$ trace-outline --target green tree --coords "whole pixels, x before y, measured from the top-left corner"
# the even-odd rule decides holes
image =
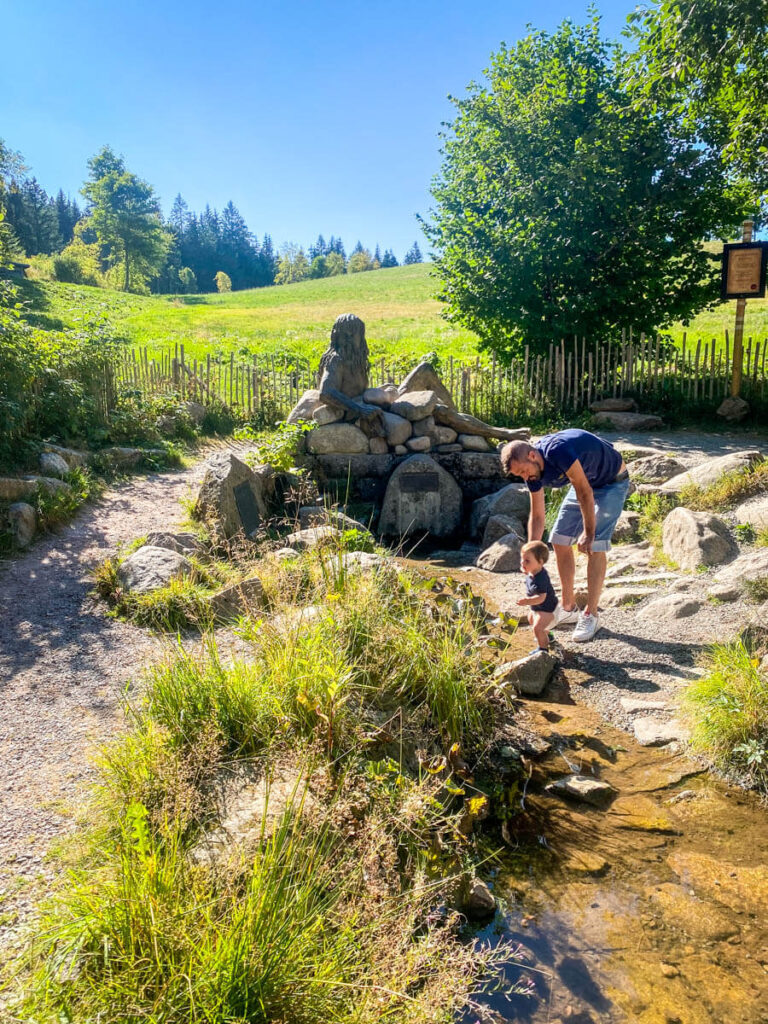
[[[337,276],[346,273],[346,263],[344,257],[338,252],[334,250],[329,252],[325,258],[325,262],[326,276]]]
[[[423,262],[423,257],[417,241],[414,242],[411,248],[406,254],[404,258],[404,265],[408,265],[417,264]]]
[[[648,7],[639,7],[630,17],[630,33],[638,47],[631,61],[633,91],[641,102],[650,102],[657,108],[674,108],[682,113],[689,131],[706,147],[720,154],[736,184],[748,182],[755,207],[765,203],[768,183],[768,0],[657,0]]]
[[[552,340],[578,334],[600,339],[624,326],[651,333],[717,300],[717,269],[700,242],[734,223],[742,212],[736,198],[727,191],[721,162],[699,146],[676,113],[633,105],[624,83],[623,53],[601,41],[597,17],[582,28],[565,21],[553,35],[535,31],[509,50],[505,48],[493,56],[486,87],[474,85],[466,98],[456,101],[457,115],[445,137],[442,171],[431,187],[437,205],[426,231],[438,253],[437,266],[448,318],[477,332],[484,346],[501,352],[518,350],[524,340],[542,348]]]
[[[311,263],[310,268],[309,277],[314,279],[323,278],[329,276],[327,270],[327,257],[323,255],[315,255]]]
[[[365,249],[358,243],[359,248],[356,247],[349,259],[347,266],[347,272],[351,274],[361,272],[369,271],[374,269],[373,259],[369,250]]]
[[[112,264],[121,266],[123,290],[129,291],[132,283],[138,287],[161,269],[169,246],[169,239],[161,221],[158,201],[151,185],[126,169],[123,158],[116,155],[109,146],[105,146],[98,154],[88,161],[90,179],[81,190],[89,205],[89,218],[100,243],[109,248]]]
[[[381,264],[382,268],[389,268],[398,266],[398,262],[392,250],[385,250]]]
[[[6,204],[8,196],[8,188],[11,180],[22,175],[26,169],[20,154],[9,149],[2,138],[0,138],[0,267],[4,266],[13,260],[23,257],[23,251],[13,229],[6,219]]]
[[[215,276],[215,281],[218,293],[232,292],[232,282],[230,276],[223,271],[218,271]]]
[[[275,284],[283,284],[294,283],[306,279],[310,274],[310,266],[303,248],[298,247],[295,243],[286,243],[282,247],[275,280]]]
[[[187,267],[182,267],[178,272],[178,276],[180,284],[180,290],[182,294],[193,294],[197,292],[198,288],[196,276],[191,268]]]
[[[59,231],[59,221],[55,203],[33,177],[18,182],[13,180],[7,193],[6,202],[8,219],[26,255],[49,254],[59,251],[62,247],[62,241]]]

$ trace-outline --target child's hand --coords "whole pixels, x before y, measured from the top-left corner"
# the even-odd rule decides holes
[[[529,603],[530,599],[525,597],[520,599],[517,602],[518,606],[527,606]]]

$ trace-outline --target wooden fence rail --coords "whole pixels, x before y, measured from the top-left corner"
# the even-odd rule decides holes
[[[663,398],[691,405],[716,405],[730,393],[731,343],[726,332],[725,342],[684,339],[679,349],[657,338],[624,336],[606,344],[590,343],[578,337],[551,343],[544,352],[532,352],[529,347],[509,363],[502,364],[495,356],[489,361],[462,362],[451,357],[439,365],[440,375],[460,410],[487,420],[521,422],[533,412],[563,409],[578,412],[600,398],[631,396],[650,407]],[[304,360],[287,356],[255,355],[247,362],[233,354],[188,359],[183,345],[150,356],[147,348],[123,349],[110,363],[109,380],[104,383],[103,400],[106,408],[132,387],[146,394],[176,396],[209,404],[218,400],[240,418],[257,418],[266,424],[284,418],[305,390],[316,386],[316,368]],[[743,396],[749,400],[764,401],[768,394],[766,371],[767,340],[748,340],[744,348]],[[418,360],[380,358],[371,362],[370,386],[400,381]]]

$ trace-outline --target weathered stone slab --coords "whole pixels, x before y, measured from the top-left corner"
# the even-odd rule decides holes
[[[390,408],[391,412],[413,422],[426,418],[432,414],[438,401],[438,396],[434,391],[428,390],[412,391],[401,394],[397,401],[393,402]]]
[[[691,598],[684,594],[670,594],[655,600],[642,608],[638,613],[639,617],[648,620],[669,620],[685,618],[695,614],[699,611],[702,606],[700,601]]]
[[[607,427],[614,430],[629,431],[658,429],[664,426],[663,420],[656,415],[628,412],[599,412],[593,416],[593,424],[598,427]]]
[[[490,451],[490,446],[485,438],[479,435],[467,434],[458,434],[457,441],[461,444],[463,449],[470,451],[485,452]]]
[[[385,437],[371,437],[369,440],[369,449],[372,454],[387,454],[389,450],[389,446]]]
[[[382,415],[387,443],[393,447],[405,443],[411,436],[413,429],[411,422],[406,418],[391,412],[384,412]]]
[[[332,543],[341,537],[342,531],[331,525],[312,527],[294,532],[285,537],[286,546],[298,550],[305,550]]]
[[[37,522],[35,509],[30,505],[24,502],[14,502],[8,509],[8,517],[9,529],[18,548],[25,548],[30,544],[35,535]]]
[[[306,442],[307,450],[313,454],[355,453],[360,454],[369,452],[369,442],[367,437],[358,427],[351,423],[331,423],[326,425],[317,427],[306,435]]]
[[[311,389],[304,392],[296,405],[292,409],[287,418],[286,422],[293,425],[301,421],[312,421],[314,412],[319,405],[323,404],[319,390],[315,389]]]
[[[711,457],[688,471],[672,478],[661,485],[662,492],[676,493],[689,484],[704,488],[718,481],[724,474],[745,469],[762,459],[761,453],[757,450],[746,450],[717,457]]]
[[[683,507],[679,507],[671,511],[663,523],[663,552],[683,569],[694,569],[700,565],[716,565],[733,559],[738,553],[738,547],[730,534],[727,524],[721,518],[706,512],[695,512]]]
[[[489,518],[484,531],[480,547],[485,550],[505,536],[511,533],[517,533],[523,541],[527,535],[526,525],[515,517],[504,515],[494,515]]]
[[[478,555],[476,562],[477,567],[492,572],[507,573],[520,571],[520,552],[524,539],[516,532],[510,532],[499,539]]]
[[[689,736],[688,731],[678,719],[667,720],[652,716],[636,719],[633,724],[634,735],[640,745],[652,747],[665,745],[672,742],[685,742]]]
[[[617,791],[606,782],[593,777],[579,774],[573,774],[556,780],[545,787],[546,791],[561,796],[567,797],[601,808],[607,807],[617,795]]]
[[[62,479],[70,472],[68,464],[62,456],[54,452],[43,451],[39,457],[39,464],[42,475]]]
[[[509,663],[505,663],[499,666],[494,673],[494,681],[501,686],[511,686],[522,694],[535,696],[540,695],[557,668],[557,661],[552,655],[546,652],[539,652]]]
[[[661,484],[686,471],[685,465],[678,460],[665,454],[656,454],[636,459],[628,464],[628,469],[632,479],[641,482],[653,484]]]
[[[382,507],[378,528],[380,535],[401,537],[413,533],[428,533],[438,537],[446,537],[456,532],[461,525],[462,507],[462,492],[453,477],[429,456],[419,454],[407,459],[394,471],[388,483]]]
[[[69,484],[55,477],[37,476],[28,476],[21,478],[9,477],[0,479],[0,500],[14,502],[26,498],[34,497],[39,488],[49,494],[61,493],[66,494],[72,490]]]
[[[62,457],[67,464],[70,470],[84,467],[89,460],[90,454],[85,452],[46,442],[43,446],[43,450],[47,452],[52,452]]]
[[[410,451],[415,452],[426,452],[430,450],[432,446],[432,442],[428,436],[421,436],[408,439],[405,443],[406,448]]]
[[[267,509],[260,477],[231,452],[218,452],[210,458],[195,506],[195,515],[211,524],[215,530],[230,538],[241,532],[250,537],[267,515]]]
[[[527,521],[530,511],[530,492],[525,484],[517,483],[512,483],[478,500],[473,503],[470,518],[470,536],[478,536],[482,534],[489,518],[493,515],[508,515],[514,518]]]
[[[203,545],[192,532],[181,532],[175,533],[160,531],[154,531],[147,535],[145,544],[150,546],[164,548],[177,552],[186,556],[203,554],[205,549]]]
[[[123,587],[132,593],[140,595],[149,593],[166,586],[173,580],[190,575],[193,571],[193,566],[184,555],[166,548],[145,545],[134,552],[119,565],[117,575]]]
[[[595,413],[604,412],[636,412],[638,407],[636,401],[631,398],[606,398],[593,402],[589,407],[591,412]]]
[[[214,618],[219,619],[227,619],[241,614],[250,608],[260,605],[263,599],[263,586],[261,580],[256,577],[252,577],[226,587],[211,597],[209,604]]]
[[[742,553],[736,559],[715,574],[713,582],[718,585],[734,586],[743,591],[745,581],[761,577],[768,576],[768,548],[757,548],[752,551]]]

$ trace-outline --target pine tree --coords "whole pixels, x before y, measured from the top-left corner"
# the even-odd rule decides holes
[[[382,259],[379,245],[377,242],[375,249],[373,257],[373,270],[380,269],[382,265]]]
[[[63,190],[59,189],[55,202],[58,225],[58,231],[63,245],[65,246],[73,240],[75,226],[81,217],[81,212],[76,202],[65,196]]]
[[[382,268],[391,268],[399,265],[397,260],[392,250],[385,250],[381,264]]]
[[[406,255],[403,261],[405,265],[417,264],[423,262],[423,259],[421,251],[417,240],[413,244],[413,245]]]

